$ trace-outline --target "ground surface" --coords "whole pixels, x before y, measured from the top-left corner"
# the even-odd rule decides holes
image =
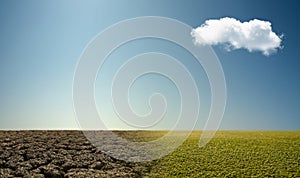
[[[205,147],[199,148],[198,143],[201,132],[193,132],[191,136],[174,152],[158,160],[146,163],[127,163],[110,157],[98,151],[84,136],[81,132],[77,131],[0,131],[0,177],[142,177],[146,176],[149,177],[300,177],[300,131],[219,131],[212,140]],[[154,140],[167,132],[146,132],[114,132],[127,139],[137,141],[143,141]]]
[[[98,151],[84,136],[82,132],[76,131],[0,131],[0,177],[140,177],[148,172],[149,172],[147,164],[128,163],[114,159]]]

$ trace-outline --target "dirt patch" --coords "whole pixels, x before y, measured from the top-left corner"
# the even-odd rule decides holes
[[[144,177],[150,170],[150,163],[130,163],[123,161],[117,160],[103,153],[95,148],[85,137],[82,132],[78,131],[0,131],[0,177],[66,177]]]

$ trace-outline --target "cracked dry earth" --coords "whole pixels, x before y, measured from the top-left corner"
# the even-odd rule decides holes
[[[0,131],[0,177],[51,177],[55,178],[66,177],[144,177],[150,170],[149,163],[128,163],[124,161],[117,160],[97,150],[85,137],[82,132],[78,131]]]

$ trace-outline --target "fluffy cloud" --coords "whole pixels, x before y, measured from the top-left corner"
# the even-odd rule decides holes
[[[195,44],[206,45],[213,45],[224,44],[227,50],[243,48],[247,49],[249,52],[256,51],[262,51],[263,54],[268,56],[272,53],[277,51],[277,49],[281,47],[282,36],[276,35],[272,30],[271,23],[267,21],[264,21],[256,19],[251,20],[247,22],[241,22],[233,18],[226,17],[220,19],[206,20],[205,23],[195,29],[192,30],[191,35],[193,36]]]

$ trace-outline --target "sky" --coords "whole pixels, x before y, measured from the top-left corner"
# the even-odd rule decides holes
[[[195,29],[208,20],[229,17],[243,22],[258,19],[271,22],[272,31],[281,37],[281,49],[271,53],[254,50],[248,46],[244,48],[232,45],[230,49],[216,41],[212,47],[222,66],[226,81],[227,95],[226,107],[220,128],[226,130],[300,130],[300,56],[298,52],[300,37],[300,2],[295,0],[279,1],[267,1],[251,0],[235,1],[231,0],[187,1],[170,0],[158,1],[125,1],[96,1],[47,0],[43,1],[31,0],[22,1],[12,0],[2,0],[0,4],[0,121],[0,129],[80,129],[80,123],[76,118],[73,106],[72,92],[74,74],[81,55],[88,44],[98,34],[112,25],[123,20],[144,16],[160,16],[175,19],[184,23]],[[114,73],[122,63],[138,54],[155,51],[171,55],[183,63],[194,77],[199,91],[201,106],[199,120],[195,129],[202,129],[208,115],[210,106],[210,88],[208,80],[202,67],[191,60],[192,56],[177,45],[165,40],[146,38],[129,42],[115,50],[107,59],[95,82],[95,99],[99,112],[103,112],[104,119],[109,129],[126,129],[131,128],[111,114],[112,110],[109,105],[110,94],[108,90],[113,79]],[[132,87],[129,94],[132,108],[142,115],[149,112],[147,98],[154,92],[160,92],[165,94],[165,99],[170,101],[165,120],[161,122],[155,128],[170,129],[178,112],[180,105],[179,94],[174,83],[160,75],[151,74],[138,81]]]

